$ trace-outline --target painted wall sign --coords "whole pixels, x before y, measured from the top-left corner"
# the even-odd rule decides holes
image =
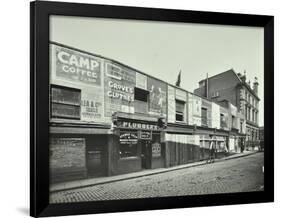
[[[175,123],[175,118],[176,114],[175,107],[175,88],[171,86],[168,86],[168,122]]]
[[[120,139],[119,137],[120,144],[126,144],[128,143],[137,144],[138,138],[137,132],[120,132]]]
[[[55,45],[50,46],[55,51],[51,51],[52,57],[52,64],[56,66],[54,66],[55,71],[55,75],[57,78],[74,82],[79,82],[84,84],[100,86],[101,84],[101,61],[97,58],[93,56],[71,49]]]
[[[160,128],[155,124],[151,124],[138,122],[124,121],[119,121],[118,123],[118,127],[123,128],[121,127],[125,128],[140,129],[153,130],[157,130]]]
[[[50,141],[50,169],[70,168],[74,168],[85,167],[85,139],[83,138],[51,138]]]
[[[120,111],[128,113],[134,113],[134,88],[136,84],[136,72],[135,72],[120,65],[106,61],[105,66],[105,74],[104,81],[105,97],[104,95],[105,103],[105,116],[110,117],[113,112]]]
[[[104,113],[103,96],[98,92],[90,92],[82,91],[81,96],[81,120],[89,122],[103,122],[104,120]]]
[[[152,145],[152,157],[160,157],[161,155],[161,144],[158,142],[154,142]]]
[[[163,115],[165,116],[167,112],[166,110],[166,106],[167,102],[166,99],[167,91],[167,87],[165,83],[152,78],[147,78],[147,86],[149,93],[150,91],[149,98],[149,113],[152,114]]]
[[[146,90],[147,90],[147,76],[139,73],[136,73],[136,87]]]

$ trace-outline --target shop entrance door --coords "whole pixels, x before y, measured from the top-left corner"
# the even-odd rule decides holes
[[[87,162],[88,176],[104,176],[105,174],[105,167],[103,155],[103,147],[101,146],[88,146],[87,153]]]
[[[151,154],[152,156],[151,147],[151,142],[147,140],[140,140],[141,144],[141,160],[142,168],[145,169],[150,169],[151,167]]]

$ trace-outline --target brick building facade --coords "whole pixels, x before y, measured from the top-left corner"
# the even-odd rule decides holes
[[[258,85],[257,79],[256,77],[252,87],[251,88],[250,82],[246,82],[246,74],[242,75],[240,73],[236,74],[233,69],[227,71],[213,76],[200,81],[199,84],[199,88],[195,89],[194,93],[212,100],[220,104],[224,104],[225,101],[236,107],[241,118],[238,122],[242,122],[243,118],[246,122],[246,146],[249,148],[257,144],[258,143],[259,123],[258,116],[259,118],[259,102],[260,100],[258,96]],[[242,123],[238,123],[238,128],[243,125]]]

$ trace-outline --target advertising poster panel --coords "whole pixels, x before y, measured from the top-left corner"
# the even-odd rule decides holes
[[[197,126],[201,126],[201,112],[202,102],[201,98],[195,95],[193,95],[193,124],[196,124]]]
[[[84,90],[83,90],[81,94],[81,119],[82,121],[93,122],[105,122],[104,115],[103,95],[99,91],[99,90],[88,92]]]
[[[166,116],[167,112],[166,110],[166,106],[167,102],[166,103],[167,91],[167,86],[165,83],[158,80],[152,78],[148,78],[147,83],[149,93],[150,91],[149,98],[149,113],[152,114],[161,115]]]
[[[112,113],[118,111],[129,113],[134,113],[134,88],[136,84],[136,72],[122,66],[118,64],[107,61],[105,64],[104,88],[105,92],[104,96],[105,104],[105,117],[111,117]]]
[[[175,107],[175,88],[171,86],[168,86],[168,122],[173,123],[175,123],[175,118],[176,114]]]
[[[86,54],[75,50],[60,46],[56,45],[51,45],[51,52],[50,52],[52,60],[52,66],[51,68],[52,72],[52,78],[64,80],[71,82],[84,84],[88,85],[99,86],[101,85],[101,60],[91,55]]]

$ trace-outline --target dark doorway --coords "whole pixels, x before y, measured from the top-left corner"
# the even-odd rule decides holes
[[[140,140],[141,146],[141,158],[142,168],[145,169],[150,169],[151,167],[151,154],[152,156],[151,149],[151,142],[147,140]]]
[[[91,177],[105,176],[106,174],[106,167],[105,152],[106,142],[105,137],[98,137],[98,136],[93,139],[92,138],[87,140],[87,145],[86,156],[87,164],[88,176]]]

